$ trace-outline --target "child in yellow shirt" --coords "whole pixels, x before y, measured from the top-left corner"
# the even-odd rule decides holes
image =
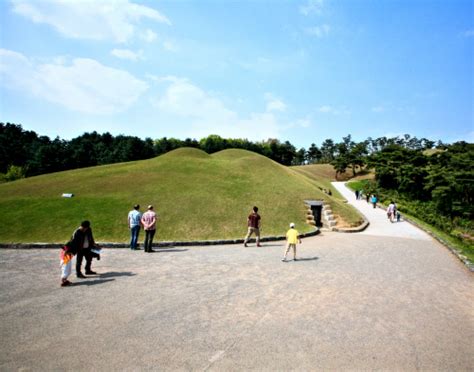
[[[292,247],[293,249],[294,257],[294,261],[297,261],[296,254],[296,246],[297,242],[302,243],[300,238],[299,237],[299,232],[295,229],[295,225],[294,223],[290,223],[290,229],[288,230],[286,234],[287,240],[287,247],[286,251],[282,260],[283,262],[287,262],[286,257]]]

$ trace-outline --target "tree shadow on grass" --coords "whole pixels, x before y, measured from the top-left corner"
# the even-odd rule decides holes
[[[104,280],[100,279],[96,279],[94,280],[89,280],[77,282],[72,283],[72,286],[76,287],[77,286],[89,286],[106,283],[108,282],[115,281],[115,279],[106,279]]]

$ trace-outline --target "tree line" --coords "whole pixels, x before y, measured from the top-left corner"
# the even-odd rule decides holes
[[[165,137],[153,140],[149,138],[142,139],[138,137],[121,135],[114,136],[109,133],[100,134],[96,132],[86,133],[70,140],[65,140],[58,137],[51,139],[47,136],[40,135],[33,131],[24,130],[21,125],[9,123],[0,123],[0,175],[3,181],[8,181],[20,178],[79,168],[130,161],[148,159],[182,147],[192,147],[201,149],[209,154],[226,149],[233,148],[245,149],[259,153],[285,165],[294,164],[296,151],[294,146],[288,141],[282,143],[276,139],[259,142],[252,142],[246,139],[225,139],[213,134],[200,140],[188,138],[184,140]]]
[[[210,154],[224,149],[235,148],[249,150],[263,155],[284,165],[297,165],[317,163],[332,163],[338,173],[345,172],[349,166],[354,174],[366,164],[366,156],[391,145],[399,145],[408,149],[425,149],[432,148],[435,142],[406,135],[402,138],[389,138],[383,137],[375,139],[370,138],[356,144],[349,135],[338,143],[331,139],[325,139],[319,147],[313,142],[308,149],[302,148],[298,149],[288,141],[281,142],[277,138],[259,142],[253,142],[246,139],[226,139],[216,135],[210,135],[199,140],[188,138],[184,140],[166,137],[155,139],[121,135],[114,136],[109,133],[100,134],[96,132],[86,133],[70,140],[65,140],[58,137],[51,139],[47,136],[40,135],[33,131],[24,130],[21,125],[9,123],[0,123],[0,171],[3,181],[72,169],[151,158],[181,147],[191,147],[198,148]]]
[[[414,216],[443,231],[454,237],[459,238],[469,251],[474,255],[474,144],[462,141],[451,144],[439,146],[435,149],[428,151],[406,148],[396,144],[388,146],[366,157],[366,166],[375,172],[375,177],[374,181],[365,181],[363,187],[365,192],[377,194],[382,201],[395,200],[400,210]]]

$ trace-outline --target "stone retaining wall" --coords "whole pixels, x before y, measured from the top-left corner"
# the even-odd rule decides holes
[[[190,241],[161,241],[153,243],[153,247],[164,247],[187,246],[223,245],[232,244],[243,244],[244,239],[236,239],[232,240],[212,240]],[[36,249],[40,248],[47,249],[60,249],[65,244],[55,243],[1,243],[0,248],[7,249]],[[101,247],[110,248],[128,248],[131,246],[127,243],[99,242],[98,243]],[[262,237],[259,241],[264,242],[277,241],[286,240],[286,236],[278,236]],[[301,235],[302,238],[313,236],[315,236],[321,232],[317,227],[315,230]],[[248,242],[255,242],[254,238]]]

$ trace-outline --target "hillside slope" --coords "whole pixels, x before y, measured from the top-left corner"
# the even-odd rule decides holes
[[[310,231],[311,227],[305,224],[305,208],[302,200],[328,198],[310,179],[263,156],[244,150],[226,150],[210,155],[197,149],[182,148],[153,159],[88,168],[38,176],[0,185],[0,242],[65,242],[81,220],[90,219],[97,241],[128,242],[127,215],[133,204],[140,203],[143,212],[148,204],[153,204],[159,217],[156,240],[182,240],[187,241],[201,239],[242,238],[246,231],[246,218],[253,205],[259,206],[262,218],[262,235],[282,235],[290,222],[295,222],[300,232]],[[62,193],[75,193],[73,198],[61,198]]]

